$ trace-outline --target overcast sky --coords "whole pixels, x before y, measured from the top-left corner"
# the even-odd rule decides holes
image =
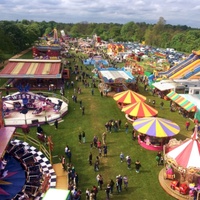
[[[196,28],[200,28],[200,0],[119,0],[51,0],[0,0],[0,20],[20,20],[24,19],[38,21],[53,21],[67,23],[77,23],[83,21],[101,23],[110,23],[110,22],[123,24],[131,21],[138,22],[144,22],[153,24],[157,23],[159,17],[163,17],[166,21],[167,24],[178,25],[185,25]]]

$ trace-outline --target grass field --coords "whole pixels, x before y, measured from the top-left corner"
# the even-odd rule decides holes
[[[118,107],[115,101],[110,97],[101,97],[99,90],[95,87],[93,96],[91,93],[91,88],[85,88],[82,84],[82,82],[75,82],[75,88],[81,87],[82,93],[77,95],[78,99],[78,103],[73,102],[71,98],[74,92],[73,88],[65,89],[65,95],[70,101],[68,114],[63,119],[64,121],[60,123],[58,128],[56,131],[51,125],[42,125],[43,128],[47,135],[51,135],[54,143],[53,158],[54,163],[60,162],[57,156],[64,155],[65,146],[68,145],[72,153],[72,161],[79,176],[79,183],[78,188],[82,190],[82,199],[85,199],[85,192],[86,188],[91,189],[93,185],[97,185],[96,176],[99,173],[103,176],[104,182],[104,188],[111,179],[115,181],[115,177],[120,174],[129,176],[128,177],[129,182],[127,191],[122,190],[118,195],[115,189],[111,199],[119,200],[123,199],[128,200],[170,200],[174,199],[165,192],[159,184],[158,178],[158,174],[162,167],[157,165],[155,158],[156,152],[149,151],[142,148],[137,142],[132,140],[132,134],[131,136],[132,127],[129,123],[129,133],[126,135],[124,126],[126,119],[123,112]],[[101,140],[102,134],[105,130],[104,124],[111,119],[122,119],[122,126],[121,130],[117,132],[107,133],[108,156],[100,158],[100,169],[98,173],[94,171],[94,166],[89,166],[88,159],[89,153],[92,152],[93,156],[93,162],[98,154],[98,150],[94,148],[90,149],[90,144],[92,141],[94,135],[98,136]],[[152,97],[151,93],[143,90],[143,86],[139,85],[140,94],[146,95],[147,99],[151,98],[156,100],[156,109],[158,109],[158,116],[169,119],[179,124],[181,130],[177,137],[179,139],[184,139],[190,136],[192,132],[186,132],[185,127],[185,119],[176,112],[171,113],[169,107],[169,102],[165,101],[163,110],[160,109],[159,104],[161,100],[156,97]],[[134,163],[138,158],[142,165],[140,174],[136,174],[133,163],[131,169],[127,169],[127,166],[125,162],[121,163],[119,157],[119,156],[122,151],[125,156],[130,155]],[[79,144],[78,135],[80,131],[85,131],[86,135],[86,144]],[[106,194],[104,189],[97,194],[97,199],[101,200],[106,199]],[[85,108],[85,114],[83,117],[79,102],[81,99]],[[36,138],[36,128],[32,127],[30,133],[30,135]],[[83,67],[83,70],[90,74],[91,72]],[[71,65],[72,69],[75,64],[71,59]],[[71,79],[75,79],[75,75],[71,75]],[[82,64],[78,62],[79,67]],[[89,79],[87,80],[90,82],[93,80]],[[21,128],[17,130],[21,132]],[[94,67],[90,66],[91,70]]]

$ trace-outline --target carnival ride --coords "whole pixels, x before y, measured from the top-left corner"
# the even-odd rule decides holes
[[[37,44],[32,48],[33,56],[34,58],[51,59],[58,59],[58,58],[61,54],[62,46],[61,46],[59,41],[57,29],[55,28],[54,28],[51,33],[47,36],[46,36],[39,38],[40,40],[39,44]],[[53,34],[53,37],[50,37],[51,34]]]
[[[163,147],[164,152],[165,168],[162,169],[159,175],[159,180],[162,187],[166,190],[166,187],[170,188],[171,190],[169,194],[176,197],[178,193],[186,197],[180,199],[188,199],[188,195],[193,198],[193,190],[197,190],[199,197],[200,183],[200,162],[199,157],[200,153],[200,143],[198,137],[198,128],[196,124],[195,126],[194,132],[191,137],[183,141],[179,141],[174,138],[169,141],[170,142]],[[169,174],[169,169],[171,171]]]
[[[165,72],[160,72],[158,73],[158,77],[162,77],[172,79],[191,79],[195,77],[200,71],[200,51],[193,51],[191,55],[185,60],[180,63],[179,64],[172,67],[167,71]]]
[[[36,94],[32,92],[29,91],[28,87],[22,88],[24,87],[19,86],[19,92],[17,92],[11,95],[8,95],[4,97],[2,97],[3,105],[3,114],[5,122],[5,125],[10,125],[13,123],[16,125],[31,124],[35,124],[33,123],[36,119],[37,122],[45,122],[49,121],[54,120],[57,118],[59,118],[67,112],[68,108],[68,104],[64,101],[60,99],[53,97],[47,97],[40,93]],[[18,120],[14,122],[15,118],[20,116],[20,114],[24,114],[25,116],[25,120]]]

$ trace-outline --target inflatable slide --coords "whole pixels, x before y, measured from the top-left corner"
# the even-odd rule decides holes
[[[183,68],[189,65],[189,64],[197,59],[198,59],[198,55],[197,55],[193,53],[188,57],[188,58],[177,65],[174,66],[169,69],[168,71],[164,72],[160,72],[159,71],[158,76],[166,76],[168,78],[174,74],[179,71]]]
[[[194,75],[200,71],[200,56],[198,60],[196,60],[187,66],[181,69],[176,73],[175,73],[171,76],[168,78],[173,79],[187,79]]]

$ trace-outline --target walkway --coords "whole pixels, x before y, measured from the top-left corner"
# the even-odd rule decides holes
[[[31,47],[23,51],[18,54],[17,54],[10,58],[12,59],[16,59],[20,57],[28,52],[33,48]],[[0,69],[7,65],[9,61],[10,60],[5,60],[5,61],[0,63]]]
[[[66,189],[67,191],[68,187],[68,176],[67,172],[63,170],[62,165],[61,163],[56,163],[58,164],[53,164],[53,168],[56,174],[56,188],[59,189]]]

